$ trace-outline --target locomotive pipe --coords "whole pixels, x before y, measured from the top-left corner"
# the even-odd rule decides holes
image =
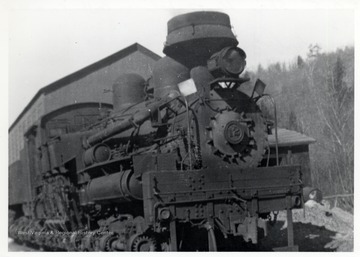
[[[265,94],[269,97],[273,104],[274,110],[275,127],[275,136],[276,152],[276,165],[279,166],[279,159],[278,142],[278,135],[277,120],[277,116],[276,103],[273,97],[267,94]]]
[[[85,142],[85,148],[89,148],[117,134],[127,130],[135,126],[138,126],[145,122],[145,121],[151,117],[151,113],[153,113],[156,108],[150,109],[142,111],[136,113],[128,119],[126,120],[111,126],[87,138]]]
[[[142,124],[147,120],[151,118],[152,114],[156,112],[158,109],[160,110],[165,107],[165,104],[174,99],[178,97],[178,94],[170,94],[164,98],[160,101],[153,104],[149,106],[147,110],[142,110],[136,113],[126,120],[116,123],[105,129],[90,136],[84,140],[84,146],[86,149],[91,147],[115,135],[125,131],[131,128],[140,126]]]
[[[276,165],[279,166],[279,158],[278,141],[278,133],[277,120],[277,116],[276,103],[274,99],[271,95],[267,94],[262,94],[261,97],[268,96],[271,101],[273,105],[274,110],[275,130],[275,140],[276,158]]]
[[[189,161],[189,166],[191,170],[192,168],[192,163],[191,144],[191,137],[190,120],[189,107],[188,102],[185,96],[183,96],[185,103],[186,107],[187,119],[187,125],[188,141],[188,145]]]

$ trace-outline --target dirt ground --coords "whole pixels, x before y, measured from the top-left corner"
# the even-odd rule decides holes
[[[330,205],[325,202],[322,205],[312,201],[310,201],[305,204],[304,210],[293,210],[294,230],[294,238],[295,244],[299,246],[299,251],[321,251],[325,252],[330,251],[349,252],[353,251],[353,221],[353,215],[338,208],[334,208],[330,209]],[[270,250],[274,247],[280,247],[286,245],[287,241],[287,235],[286,212],[280,212],[278,216],[278,221],[272,228],[270,225],[269,236],[261,240],[261,244],[260,248],[263,250]]]

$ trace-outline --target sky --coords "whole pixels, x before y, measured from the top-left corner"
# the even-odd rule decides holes
[[[89,9],[80,8],[74,9],[47,9],[39,8],[23,9],[19,8],[8,11],[8,46],[9,70],[8,89],[9,111],[8,119],[9,127],[39,89],[63,77],[137,42],[154,52],[162,56],[163,43],[165,42],[167,30],[167,21],[174,16],[183,13],[200,10],[200,9],[143,9],[139,8],[123,9],[105,9],[101,8]],[[254,70],[260,64],[264,67],[271,63],[278,62],[292,63],[298,55],[305,58],[310,44],[319,44],[323,52],[334,51],[338,48],[354,45],[354,11],[350,9],[340,9],[336,8],[326,9],[245,9],[225,8],[200,8],[204,10],[212,10],[226,13],[230,16],[231,24],[239,42],[239,46],[247,53],[247,69]]]

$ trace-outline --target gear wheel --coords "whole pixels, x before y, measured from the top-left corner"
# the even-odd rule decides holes
[[[156,251],[156,243],[154,239],[148,236],[144,235],[145,236],[138,236],[138,237],[134,239],[132,246],[132,251],[139,252],[152,251]]]
[[[108,252],[113,250],[112,249],[111,245],[114,241],[118,239],[118,236],[113,234],[108,234],[100,238],[99,243],[99,249],[100,251],[104,251]]]
[[[212,134],[210,134],[212,140],[210,141],[213,148],[213,153],[229,163],[233,163],[243,168],[248,167],[256,167],[262,159],[266,149],[267,143],[267,130],[265,122],[260,111],[251,112],[247,113],[243,112],[239,113],[234,111],[225,111],[217,114],[211,124],[212,130]]]

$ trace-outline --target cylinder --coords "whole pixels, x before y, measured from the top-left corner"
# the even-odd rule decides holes
[[[85,190],[85,195],[87,203],[122,202],[126,202],[134,200],[142,200],[142,189],[141,185],[130,170],[125,171],[116,173],[94,179],[89,182]]]
[[[128,73],[120,76],[115,82],[113,86],[113,106],[114,112],[117,112],[133,105],[141,102],[145,100],[145,81],[143,77],[137,74],[133,73]]]
[[[95,163],[99,163],[102,162],[107,161],[111,158],[110,149],[107,145],[103,144],[99,144],[95,146],[88,149],[84,152],[84,164],[87,166],[89,166]]]

